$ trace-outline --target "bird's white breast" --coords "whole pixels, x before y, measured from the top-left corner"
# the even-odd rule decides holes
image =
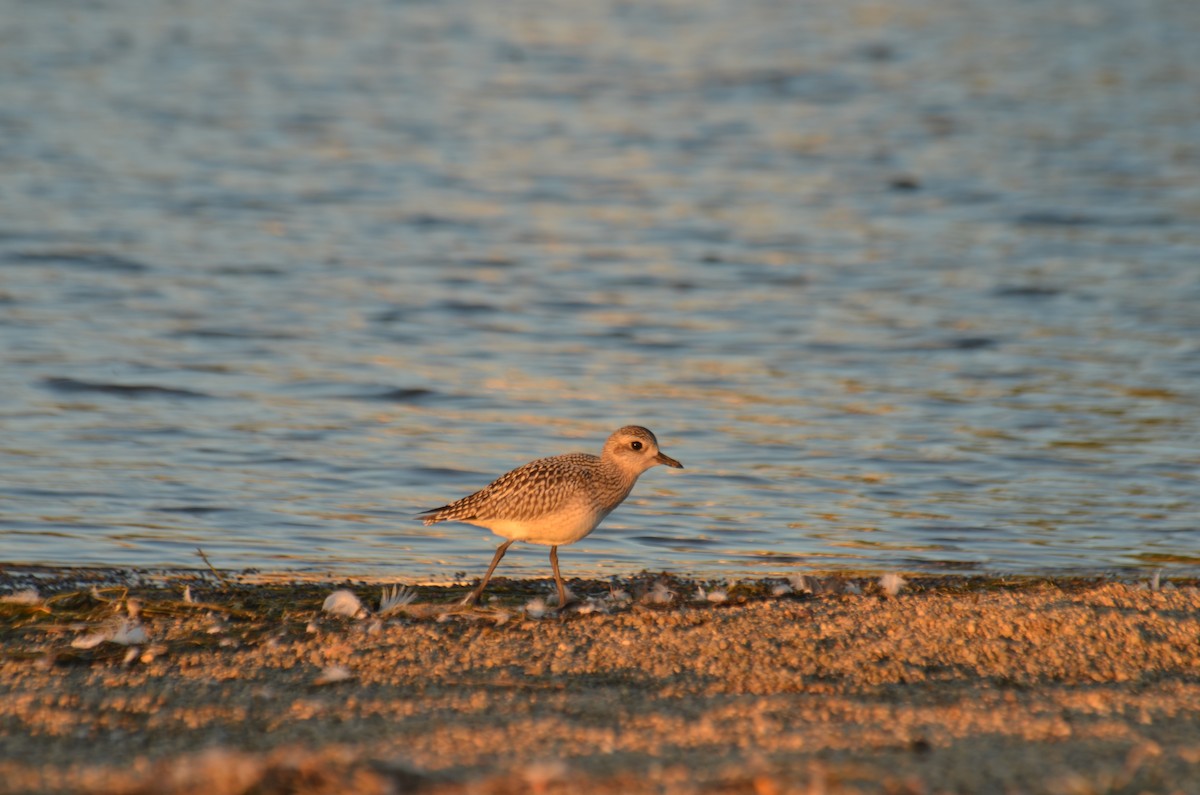
[[[585,500],[572,500],[560,509],[536,517],[517,520],[495,518],[473,522],[490,530],[498,536],[531,543],[556,546],[574,543],[591,533],[608,514],[608,510],[602,510]]]

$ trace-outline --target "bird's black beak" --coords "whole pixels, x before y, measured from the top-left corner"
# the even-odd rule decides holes
[[[685,467],[680,462],[660,451],[655,457],[655,460],[659,463],[666,465],[673,468],[677,468],[681,469]]]

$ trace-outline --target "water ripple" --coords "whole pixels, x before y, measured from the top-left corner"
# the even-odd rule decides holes
[[[651,470],[599,532],[562,552],[564,570],[602,575],[665,568],[715,578],[836,567],[991,572],[1200,570],[1195,508],[1200,468],[1200,256],[1193,86],[1200,84],[1200,5],[1162,0],[1075,3],[840,2],[446,3],[179,0],[170,4],[79,4],[67,29],[57,3],[20,3],[7,10],[0,59],[0,395],[0,561],[192,566],[199,545],[222,567],[292,568],[417,580],[483,573],[496,539],[476,527],[423,525],[412,517],[536,456],[595,450],[614,426],[648,424],[687,471]],[[508,573],[545,576],[545,550],[513,548]]]

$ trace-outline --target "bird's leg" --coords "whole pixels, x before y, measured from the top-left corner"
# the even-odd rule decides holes
[[[496,567],[507,550],[510,545],[515,542],[514,538],[503,543],[499,546],[491,563],[485,575],[478,586],[463,602],[464,605],[469,605],[476,604],[479,600]]]
[[[561,610],[567,603],[567,593],[559,571],[557,551],[557,546],[551,546],[550,559],[558,591],[559,601],[558,605]]]

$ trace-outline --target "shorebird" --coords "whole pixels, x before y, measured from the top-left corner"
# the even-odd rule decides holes
[[[419,513],[425,525],[446,521],[457,521],[481,526],[506,539],[498,548],[486,573],[478,586],[462,603],[473,604],[478,601],[501,558],[516,540],[551,546],[550,559],[557,587],[560,608],[567,604],[567,593],[559,571],[557,550],[559,546],[574,543],[590,534],[627,496],[642,473],[659,464],[682,469],[680,462],[660,451],[655,435],[644,427],[632,425],[620,428],[607,438],[600,456],[584,453],[573,453],[538,459],[508,472],[477,492],[444,506]]]

